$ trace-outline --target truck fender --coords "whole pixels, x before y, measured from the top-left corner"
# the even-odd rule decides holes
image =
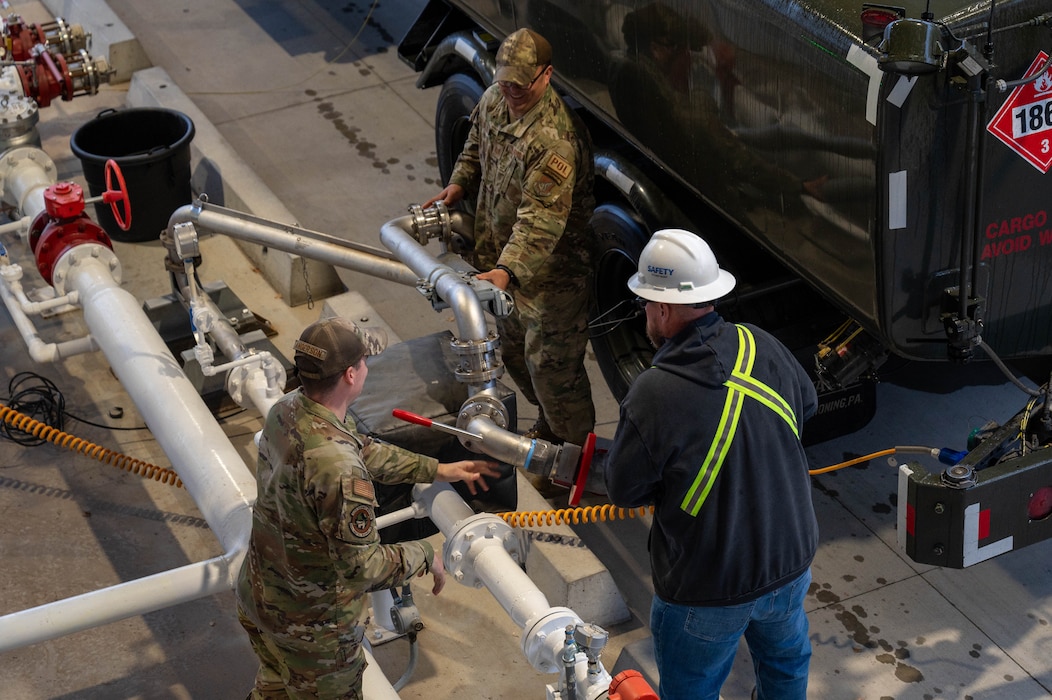
[[[452,33],[444,38],[435,46],[432,54],[417,79],[416,86],[421,89],[439,85],[455,74],[467,72],[473,73],[479,82],[485,86],[492,84],[495,73],[495,52],[488,43],[474,32],[463,30]]]

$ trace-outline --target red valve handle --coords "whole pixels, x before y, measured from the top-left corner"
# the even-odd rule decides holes
[[[450,434],[473,440],[481,443],[483,439],[481,435],[477,435],[453,426],[450,426],[443,423],[437,423],[428,418],[400,409],[392,409],[392,415],[399,419]]]
[[[585,490],[585,486],[590,470],[595,451],[597,436],[593,433],[589,433],[583,446],[577,476],[569,494],[569,505],[574,507],[578,505]]]
[[[110,204],[114,218],[121,230],[126,231],[130,229],[132,215],[125,180],[118,164],[113,158],[106,161],[104,172],[105,176],[106,190],[102,195],[103,201]],[[123,217],[118,210],[118,202],[122,202],[124,212]],[[115,175],[119,188],[114,191],[112,181]]]
[[[431,419],[400,409],[393,409],[392,414],[394,417],[405,421],[427,427],[431,427],[433,422]]]

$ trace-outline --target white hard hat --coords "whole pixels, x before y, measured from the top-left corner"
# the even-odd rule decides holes
[[[638,272],[628,280],[628,288],[642,298],[652,301],[676,304],[694,304],[716,300],[728,294],[735,286],[735,279],[732,274],[720,268],[708,244],[695,234],[681,229],[666,229],[655,232],[639,257]]]

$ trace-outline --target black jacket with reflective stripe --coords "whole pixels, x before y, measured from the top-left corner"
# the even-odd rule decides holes
[[[622,506],[657,505],[649,544],[655,593],[667,602],[684,605],[724,605],[748,602],[803,574],[812,561],[817,547],[817,525],[812,504],[808,466],[802,445],[784,418],[752,397],[745,400],[725,459],[709,494],[695,517],[680,507],[717,436],[728,390],[725,384],[735,366],[739,344],[737,328],[714,312],[705,316],[669,340],[655,354],[652,366],[636,379],[622,403],[617,431],[607,459],[606,478],[611,501]],[[756,343],[756,358],[750,375],[786,400],[800,425],[816,411],[817,397],[812,381],[790,351],[771,335],[749,324]]]

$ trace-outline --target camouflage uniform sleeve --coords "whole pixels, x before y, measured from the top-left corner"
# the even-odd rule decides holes
[[[365,465],[372,479],[384,484],[411,483],[430,483],[434,481],[437,474],[438,463],[437,459],[373,439],[366,439],[362,454]]]
[[[347,568],[348,578],[362,584],[362,590],[374,591],[399,585],[422,571],[428,571],[435,555],[431,543],[421,540],[404,542],[396,544],[380,544],[375,524],[375,502],[372,492],[372,484],[366,480],[368,490],[351,476],[344,475],[342,487],[342,513],[332,541],[334,559],[342,563]]]
[[[375,525],[375,492],[364,464],[358,454],[344,454],[334,462],[331,453],[317,456],[330,462],[326,470],[332,483],[313,489],[319,526],[328,543],[330,557],[342,571],[345,579],[361,586],[359,590],[370,591],[395,586],[423,571],[428,571],[435,555],[433,546],[424,540],[388,545],[380,544],[379,535]]]
[[[501,254],[498,263],[512,270],[522,285],[527,284],[550,256],[563,235],[571,211],[577,164],[576,148],[568,139],[552,140],[530,159],[525,172],[521,200],[511,235]]]

